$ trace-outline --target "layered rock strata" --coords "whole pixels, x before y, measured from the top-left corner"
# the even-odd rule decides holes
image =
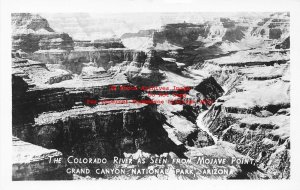
[[[289,130],[290,124],[289,118],[290,112],[290,99],[289,95],[290,91],[289,78],[289,62],[283,64],[279,61],[273,61],[277,64],[269,66],[257,66],[257,65],[245,67],[240,64],[242,67],[229,67],[214,61],[213,65],[214,69],[221,65],[222,70],[232,71],[231,74],[227,72],[227,75],[236,75],[236,80],[227,80],[223,85],[228,87],[225,96],[219,98],[215,104],[208,111],[203,120],[210,132],[219,137],[219,139],[236,144],[236,150],[244,155],[248,155],[258,163],[259,168],[267,173],[267,178],[290,178],[290,134]],[[223,77],[226,73],[215,70],[218,76]],[[211,66],[207,65],[202,68],[207,69]]]
[[[136,51],[123,48],[118,49],[82,49],[70,51],[46,50],[47,51],[42,50],[34,52],[30,58],[34,60],[39,61],[46,63],[53,64],[61,64],[65,66],[65,68],[71,70],[72,72],[80,74],[84,66],[83,63],[94,62],[98,67],[102,67],[107,70],[111,67],[116,65],[117,63],[121,63],[125,61],[133,62],[132,61],[143,63],[145,61],[146,57],[145,53],[140,51]]]
[[[56,33],[48,24],[47,20],[38,15],[35,15],[27,13],[12,13],[12,26],[13,30],[12,41],[12,45],[13,49],[20,50],[30,53],[34,52],[41,49],[60,49],[68,51],[74,49],[74,43],[72,39],[68,34],[62,33]]]
[[[253,18],[249,17],[233,18],[219,18],[207,21],[201,24],[185,23],[168,24],[164,26],[159,30],[143,30],[136,33],[130,33],[124,34],[121,38],[124,45],[129,48],[142,50],[153,48],[159,52],[161,56],[175,58],[178,62],[182,62],[190,65],[205,61],[205,60],[224,56],[238,51],[261,47],[270,46],[278,48],[288,49],[290,40],[289,35],[289,13],[282,12],[271,14],[264,18]]]
[[[35,118],[35,123],[32,127],[32,142],[47,148],[57,148],[66,154],[70,154],[85,157],[104,157],[109,159],[115,156],[123,157],[123,152],[136,152],[139,148],[148,152],[161,153],[168,150],[176,152],[176,147],[168,138],[166,134],[161,127],[161,120],[159,115],[156,111],[155,106],[142,104],[124,104],[99,105],[91,108],[85,107],[81,108],[77,108],[62,112],[54,112],[44,113]]]

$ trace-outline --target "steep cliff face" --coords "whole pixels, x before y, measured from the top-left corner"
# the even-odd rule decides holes
[[[73,40],[68,34],[62,33],[56,33],[49,25],[46,19],[42,18],[41,16],[28,13],[12,13],[12,28],[13,32],[12,39],[12,45],[13,49],[20,50],[30,53],[34,52],[40,49],[55,49],[72,50],[74,46]]]
[[[77,108],[62,112],[54,112],[44,113],[35,118],[35,125],[28,127],[26,134],[31,137],[30,142],[48,148],[56,148],[66,154],[70,154],[85,157],[103,157],[110,159],[114,156],[123,156],[123,152],[135,152],[140,149],[150,152],[159,154],[166,151],[172,151],[177,152],[175,144],[168,140],[167,133],[162,130],[160,117],[156,110],[155,106],[142,104],[122,104],[118,105],[101,105],[90,108],[86,107],[81,108]]]

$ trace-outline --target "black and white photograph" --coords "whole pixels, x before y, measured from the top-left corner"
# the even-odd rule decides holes
[[[292,141],[291,118],[292,111],[291,106],[291,75],[300,75],[290,66],[294,63],[290,55],[293,50],[291,32],[291,22],[293,15],[290,10],[250,11],[215,11],[212,7],[211,11],[128,11],[124,12],[66,11],[45,11],[37,9],[9,12],[9,59],[4,63],[9,69],[8,75],[10,99],[0,99],[9,103],[10,126],[0,126],[10,129],[9,156],[10,179],[12,183],[19,181],[65,181],[156,180],[162,181],[171,180],[198,181],[205,180],[248,181],[265,180],[288,181],[292,179],[293,162],[298,162],[292,158],[298,152],[294,148],[296,143]]]

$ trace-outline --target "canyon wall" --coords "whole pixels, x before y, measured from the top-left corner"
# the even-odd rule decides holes
[[[125,61],[134,61],[143,63],[146,59],[146,55],[143,51],[138,51],[122,48],[120,49],[110,49],[88,50],[83,50],[61,51],[44,51],[42,50],[34,52],[29,58],[33,60],[40,61],[45,63],[54,64],[61,64],[65,66],[65,69],[71,70],[72,72],[80,74],[82,69],[85,66],[81,63],[86,63],[91,62],[96,63],[97,67],[102,67],[107,70],[111,67],[116,65],[117,63],[121,63]]]
[[[203,70],[208,69],[216,77],[217,81],[225,80],[221,84],[226,88],[225,96],[219,98],[216,102],[209,110],[203,118],[203,121],[211,133],[215,135],[221,140],[236,144],[236,150],[244,155],[248,155],[256,161],[259,168],[268,173],[268,178],[277,179],[286,178],[290,177],[290,115],[290,100],[289,67],[289,61],[283,64],[276,57],[273,64],[267,65],[274,60],[265,60],[265,66],[257,65],[245,66],[241,63],[234,66],[222,64],[226,57],[209,61],[201,67]],[[243,61],[247,62],[247,59],[243,58],[239,62]],[[227,78],[234,75],[233,80]],[[231,57],[230,62],[235,61]],[[263,56],[259,53],[263,61]],[[267,56],[272,57],[272,53]]]
[[[38,50],[43,49],[53,49],[72,50],[74,47],[74,43],[72,39],[68,34],[62,33],[56,33],[49,25],[46,19],[42,18],[41,16],[27,13],[12,13],[12,26],[13,30],[12,41],[12,45],[13,49],[23,51],[27,53],[32,53]]]
[[[136,33],[130,33],[124,34],[121,38],[124,46],[133,49],[146,49],[153,48],[160,52],[161,57],[170,57],[175,58],[178,62],[182,62],[191,65],[209,59],[227,55],[232,52],[251,49],[261,47],[266,45],[275,46],[280,43],[289,44],[289,13],[275,13],[269,15],[269,17],[259,19],[243,17],[241,18],[219,18],[212,21],[203,22],[202,24],[183,23],[175,24],[168,24],[164,26],[159,30],[140,31]],[[276,46],[278,47],[287,48],[288,44],[283,46]]]
[[[171,142],[168,142],[167,136],[160,127],[160,120],[159,116],[155,110],[155,106],[147,105],[100,105],[93,108],[79,108],[70,110],[63,112],[51,112],[42,114],[35,118],[35,124],[30,127],[31,131],[27,133],[31,138],[30,142],[48,148],[54,148],[60,150],[66,154],[70,154],[85,157],[103,157],[110,159],[114,156],[122,157],[124,152],[135,152],[139,149],[157,153],[166,151],[166,149],[173,149]],[[62,113],[65,117],[59,117]]]

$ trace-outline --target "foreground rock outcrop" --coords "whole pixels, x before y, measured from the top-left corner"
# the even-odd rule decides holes
[[[39,180],[46,179],[68,179],[68,176],[63,172],[64,164],[55,163],[48,161],[51,159],[62,159],[62,153],[54,149],[48,149],[29,143],[23,141],[13,136],[13,162],[12,160],[13,165],[12,167],[13,173],[12,180],[28,180],[41,179]]]

